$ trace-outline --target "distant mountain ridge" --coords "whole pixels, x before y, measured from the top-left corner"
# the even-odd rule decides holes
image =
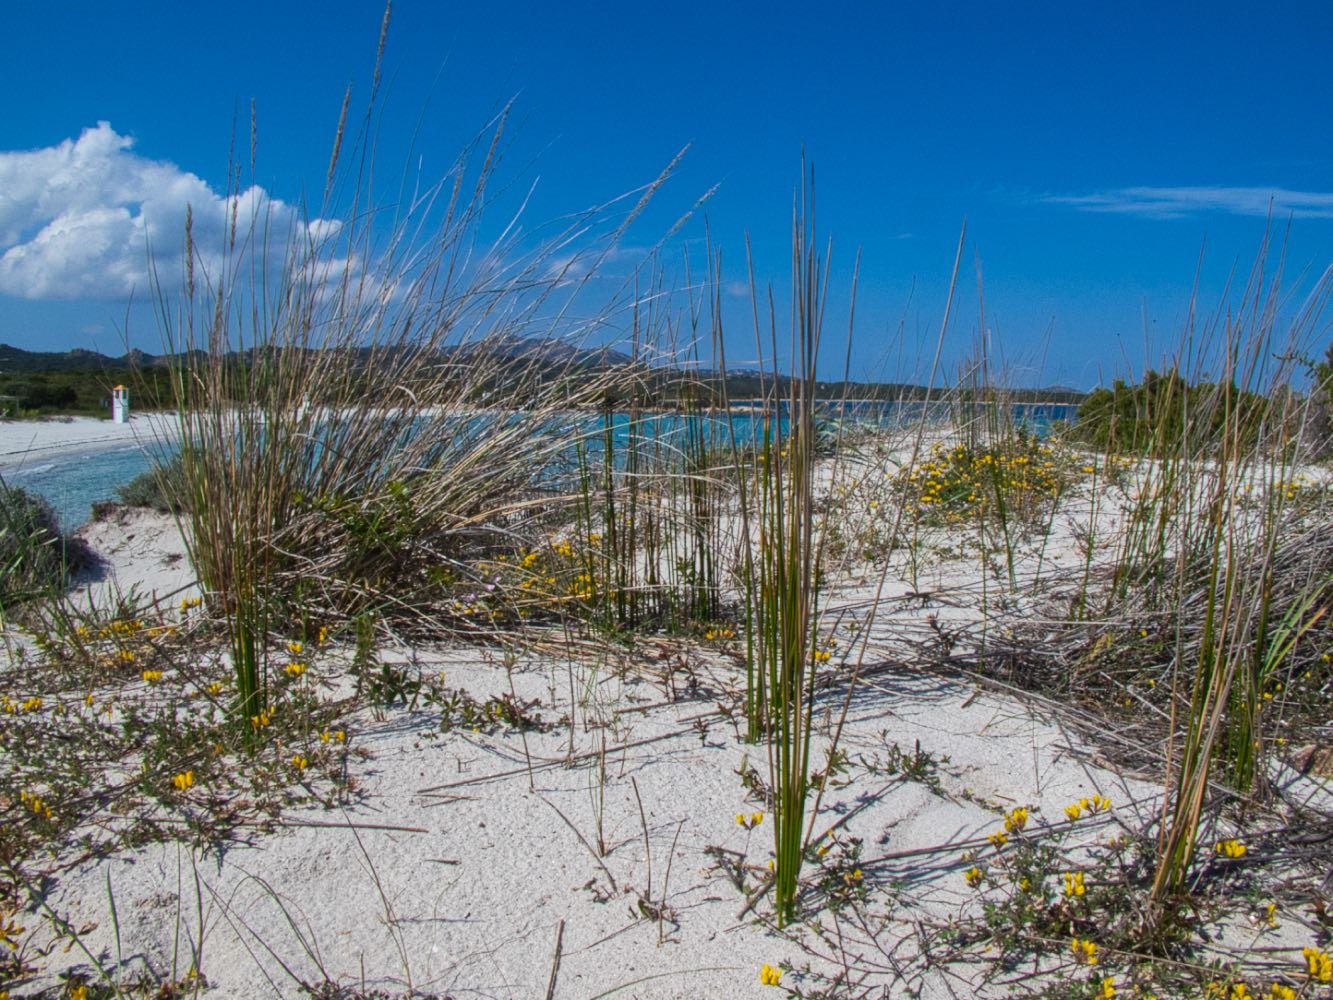
[[[576,346],[557,340],[511,336],[496,337],[446,348],[439,355],[443,362],[484,356],[518,364],[548,365],[553,369],[620,369],[651,381],[673,381],[686,375],[686,370],[646,365],[615,349]],[[184,357],[179,354],[156,355],[135,349],[117,357],[79,348],[64,352],[32,352],[0,343],[0,376],[17,376],[40,373],[95,372],[112,370],[168,368]],[[816,393],[823,399],[897,399],[943,398],[955,391],[943,386],[927,391],[923,386],[903,383],[818,380]],[[774,389],[785,394],[790,384],[789,376],[766,374],[750,369],[728,371],[724,379],[732,399],[751,398]],[[1088,393],[1062,386],[1052,386],[1043,388],[1005,390],[1013,402],[1079,403]],[[720,383],[723,373],[709,369],[691,369],[688,376],[706,383]],[[253,351],[233,352],[233,357],[254,356]]]
[[[155,367],[170,364],[170,357],[154,355],[135,349],[117,357],[109,356],[87,349],[77,348],[64,352],[31,352],[5,344],[0,344],[0,374],[44,372],[94,371],[112,368],[121,369],[133,367]]]

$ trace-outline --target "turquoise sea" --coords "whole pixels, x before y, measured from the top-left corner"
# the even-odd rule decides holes
[[[126,443],[95,451],[82,450],[65,455],[50,455],[6,468],[2,474],[6,483],[33,491],[51,503],[67,531],[88,521],[93,503],[116,498],[116,489],[150,468],[150,457],[136,444]],[[909,423],[921,418],[924,405],[940,411],[926,416],[947,421],[950,411],[941,404],[853,402],[825,409],[825,419],[840,419],[878,424]],[[1077,407],[1061,404],[1021,404],[1013,407],[1013,419],[1030,427],[1035,433],[1043,433],[1056,421],[1072,421]],[[640,432],[649,437],[667,438],[682,432],[687,419],[669,415],[647,415],[640,418]],[[710,445],[721,447],[729,440],[725,416],[719,414],[697,421]],[[759,428],[742,409],[734,414],[732,422],[738,441],[759,433]],[[581,432],[593,439],[588,450],[595,455],[600,446],[596,439],[604,425],[600,416],[570,431],[572,437]],[[627,415],[617,414],[612,418],[617,445],[623,444],[630,424]]]

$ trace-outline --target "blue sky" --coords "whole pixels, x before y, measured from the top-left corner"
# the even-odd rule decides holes
[[[831,4],[816,14],[807,6],[768,4],[461,4],[400,0],[393,8],[377,137],[384,191],[403,171],[437,178],[465,141],[511,99],[515,110],[501,176],[515,200],[536,183],[523,218],[526,232],[648,182],[688,143],[689,154],[626,239],[626,258],[657,241],[704,192],[717,191],[662,253],[670,282],[683,283],[684,248],[700,263],[705,223],[722,257],[730,353],[739,364],[754,356],[743,263],[748,232],[760,281],[786,288],[791,206],[803,147],[816,170],[820,231],[834,241],[826,374],[839,372],[852,260],[862,253],[851,370],[856,378],[919,379],[930,362],[960,227],[968,224],[961,279],[944,355],[947,375],[969,354],[983,326],[1019,383],[1088,385],[1156,363],[1178,342],[1195,278],[1205,310],[1217,309],[1233,272],[1243,281],[1263,240],[1269,201],[1286,248],[1286,285],[1294,307],[1333,260],[1333,131],[1327,127],[1333,90],[1333,4],[1166,5]],[[161,246],[177,238],[185,201],[197,207],[225,190],[234,121],[246,148],[250,101],[258,110],[258,152],[253,182],[288,205],[319,194],[344,87],[352,84],[354,109],[366,99],[382,8],[376,1],[309,4],[44,3],[12,0],[0,9],[0,29],[12,48],[0,68],[0,341],[32,349],[160,347],[146,301],[144,230]]]

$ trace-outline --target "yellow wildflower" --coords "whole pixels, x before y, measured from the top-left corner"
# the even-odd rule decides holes
[[[987,836],[988,840],[996,850],[1003,848],[1008,841],[1008,835],[1003,831],[997,831]]]
[[[294,755],[291,762],[293,767],[298,771],[303,771],[308,767],[309,761],[304,755],[299,753]]]
[[[1082,806],[1078,803],[1074,803],[1064,808],[1066,815],[1070,821],[1075,821],[1079,819],[1082,813]]]
[[[50,822],[53,818],[53,813],[50,807],[42,798],[28,791],[20,791],[20,802],[36,816]]]
[[[1088,939],[1075,938],[1071,941],[1071,950],[1078,964],[1085,964],[1089,966],[1094,966],[1098,964],[1098,947],[1096,943]]]
[[[301,641],[289,641],[286,645],[289,653],[293,656],[299,656],[303,650],[304,646]]]
[[[187,770],[177,774],[173,777],[173,784],[176,789],[181,792],[186,791],[194,785],[195,781],[193,770]]]
[[[287,664],[284,671],[290,676],[294,677],[299,677],[307,671],[307,666],[304,662],[294,661]]]
[[[141,675],[142,679],[147,683],[151,685],[160,682],[163,678],[163,673],[159,670],[144,670]]]
[[[1027,808],[1023,807],[1017,807],[1006,815],[1004,821],[1004,828],[1009,833],[1014,833],[1022,831],[1026,826],[1029,816],[1029,812]]]
[[[1297,1000],[1297,994],[1294,989],[1282,983],[1275,982],[1271,984],[1270,989],[1267,995],[1267,1000]]]
[[[760,969],[759,978],[761,985],[770,986],[779,986],[782,974],[781,970],[772,966],[765,962]]]
[[[1235,839],[1229,839],[1218,841],[1215,846],[1215,850],[1218,855],[1230,859],[1238,859],[1242,857],[1246,854],[1248,849],[1245,844]]]
[[[1086,889],[1084,881],[1084,873],[1080,872],[1064,873],[1064,883],[1065,887],[1064,892],[1067,897],[1083,897],[1086,893]]]
[[[0,918],[0,943],[13,951],[17,951],[18,947],[17,938],[25,932],[25,928],[9,918]]]
[[[977,866],[973,866],[964,873],[964,877],[968,885],[974,888],[978,887],[983,881],[985,877],[985,873]]]
[[[1116,996],[1115,979],[1109,976],[1102,979],[1100,993],[1097,995],[1107,1000]]]
[[[1333,958],[1326,952],[1314,947],[1305,947],[1302,953],[1307,965],[1308,976],[1313,980],[1326,983],[1333,980]]]

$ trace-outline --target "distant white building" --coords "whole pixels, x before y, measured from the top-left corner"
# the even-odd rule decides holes
[[[112,403],[112,421],[118,423],[128,423],[130,406],[128,389],[122,385],[117,385],[113,388]]]

